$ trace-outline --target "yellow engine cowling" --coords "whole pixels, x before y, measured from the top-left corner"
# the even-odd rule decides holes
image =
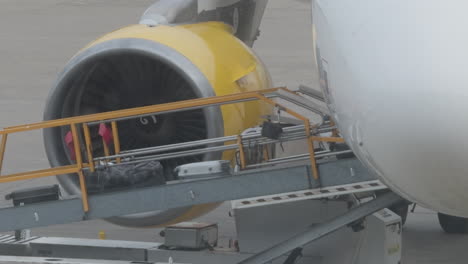
[[[233,35],[229,26],[219,22],[206,22],[197,24],[146,26],[148,25],[132,25],[107,34],[88,45],[70,60],[58,78],[49,96],[44,115],[46,120],[80,115],[209,96],[222,95],[269,88],[271,84],[270,76],[261,62],[251,50]],[[270,107],[259,102],[247,102],[179,113],[158,116],[153,122],[150,118],[133,121],[119,121],[118,125],[122,150],[141,148],[150,145],[162,145],[207,138],[236,134],[259,123],[262,116],[270,112]],[[140,227],[162,225],[183,221],[196,217],[213,209],[216,205],[210,204],[113,218],[109,221],[120,225]],[[69,164],[71,160],[64,142],[65,129],[52,129],[44,131],[44,138],[47,155],[52,166]],[[225,153],[223,157],[214,152],[200,157],[171,160],[162,163],[167,173],[166,180],[170,179],[173,168],[178,165],[201,160],[232,159],[232,153]],[[57,177],[64,189],[71,194],[80,192],[74,175],[62,175]],[[99,145],[99,138],[96,131],[92,131],[93,143]],[[98,155],[101,150],[96,146],[93,151]]]

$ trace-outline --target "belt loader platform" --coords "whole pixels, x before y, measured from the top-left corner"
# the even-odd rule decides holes
[[[308,98],[319,98],[312,91],[305,89],[301,90],[306,96],[281,88],[260,91],[198,99],[63,119],[7,128],[0,131],[0,173],[8,136],[15,133],[61,126],[70,127],[71,142],[77,163],[65,166],[1,176],[0,183],[32,179],[76,172],[81,190],[81,196],[36,202],[0,209],[0,231],[20,230],[36,227],[176,208],[185,206],[234,200],[233,209],[237,224],[239,245],[225,257],[211,246],[208,250],[196,252],[179,249],[167,249],[158,244],[143,246],[144,257],[128,261],[138,261],[178,263],[178,258],[185,263],[258,263],[287,263],[340,263],[333,257],[325,259],[318,253],[303,246],[336,231],[358,233],[364,228],[383,230],[380,240],[384,242],[386,237],[393,237],[392,243],[381,245],[379,253],[375,253],[376,243],[371,243],[368,237],[361,238],[359,253],[354,254],[355,263],[378,263],[370,260],[382,263],[398,263],[401,253],[399,236],[401,232],[401,224],[398,216],[387,210],[375,213],[401,201],[400,197],[390,192],[376,196],[375,192],[381,193],[387,188],[364,168],[346,147],[336,128],[327,118],[327,109]],[[303,123],[281,128],[280,132],[266,131],[260,128],[242,134],[169,145],[122,151],[119,144],[118,121],[167,113],[248,101],[260,100],[275,107],[278,113],[287,113]],[[165,184],[89,195],[85,175],[103,169],[185,156],[224,151],[234,151],[238,153],[234,168],[214,173],[208,167],[214,163],[206,162],[183,165],[178,178]],[[110,125],[112,134],[112,144],[104,144],[108,147],[103,157],[94,157],[90,137],[90,126]],[[295,140],[303,141],[308,147],[308,153],[277,158],[269,156],[266,146]],[[16,242],[22,255],[33,256],[46,255],[47,250],[37,251],[33,250],[39,238]],[[294,217],[294,212],[298,215],[308,215],[304,209],[333,211],[322,219],[311,219]],[[283,101],[314,113],[319,121],[315,122],[284,105]],[[271,220],[271,226],[266,223],[250,223],[263,210]],[[119,241],[106,247],[104,241],[96,243],[96,249],[113,248],[126,248]],[[253,145],[257,153],[260,145],[262,158],[253,161],[248,158]],[[74,253],[80,247],[63,239],[61,245],[69,245]],[[31,259],[27,261],[54,261],[58,263],[63,260]],[[295,229],[284,225],[288,221],[295,224]],[[51,250],[47,257],[55,257],[57,251]],[[274,230],[284,230],[283,234],[276,236]],[[284,221],[280,224],[272,222],[280,217]],[[368,223],[363,225],[363,219],[369,215]],[[49,239],[49,247],[54,248],[54,243]],[[11,248],[12,244],[6,243],[5,248]],[[305,256],[298,262],[300,255]]]

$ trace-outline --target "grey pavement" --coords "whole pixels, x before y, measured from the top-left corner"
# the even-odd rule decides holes
[[[46,97],[56,76],[69,58],[88,42],[107,32],[138,21],[139,17],[152,0],[0,0],[0,127],[8,126],[41,120]],[[312,54],[312,41],[310,23],[310,3],[306,0],[270,0],[261,29],[262,33],[254,48],[266,64],[272,74],[275,85],[286,85],[294,90],[300,83],[316,87],[317,77]],[[415,213],[411,214],[404,231],[403,264],[434,263],[461,264],[468,262],[468,236],[444,234],[438,225],[436,213],[419,207]],[[139,241],[160,241],[158,229],[135,229],[119,227],[103,221],[90,221],[57,226],[33,229],[31,234],[42,236],[63,236],[87,238],[97,238],[99,231],[105,231],[109,239],[123,239]],[[41,168],[47,166],[40,133],[19,136],[12,138],[7,153],[5,173]],[[220,222],[222,240],[226,240],[235,235],[233,220],[228,215],[229,203],[225,203],[216,210],[200,218],[200,221]],[[0,185],[0,205],[5,205],[1,198],[11,190],[38,184],[51,184],[56,182],[53,178]]]

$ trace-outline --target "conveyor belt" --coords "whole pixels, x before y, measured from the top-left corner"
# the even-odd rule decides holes
[[[343,159],[352,155],[352,151],[346,147],[333,124],[327,121],[325,109],[292,91],[282,88],[274,88],[260,91],[184,101],[55,120],[7,128],[0,131],[0,171],[8,135],[28,131],[64,127],[71,130],[70,149],[74,150],[76,163],[70,165],[0,176],[0,182],[11,182],[67,174],[76,174],[81,192],[79,197],[44,202],[36,201],[20,206],[0,209],[0,231],[18,230],[35,227],[143,213],[247,198],[259,196],[271,195],[261,200],[276,202],[298,199],[316,199],[358,192],[372,191],[386,188],[370,174],[356,158]],[[121,151],[117,122],[131,119],[249,101],[258,100],[273,106],[280,112],[286,113],[300,120],[304,124],[284,128],[279,124],[265,122],[263,128],[254,133],[234,135],[180,143]],[[197,176],[200,180],[179,181],[176,177],[161,185],[147,185],[141,188],[129,188],[89,195],[85,173],[108,169],[110,167],[126,166],[147,161],[163,161],[170,158],[176,158],[225,151],[235,151],[239,154],[236,160],[239,171],[223,176],[206,173]],[[90,125],[111,126],[114,150],[107,150],[104,156],[93,156],[92,143],[89,133]],[[308,150],[306,154],[274,158],[268,152],[268,145],[280,143],[292,140],[301,140]],[[281,104],[280,100],[286,100],[301,108],[321,117],[321,121],[313,124],[308,118]],[[265,124],[269,124],[272,129],[281,127],[276,137],[268,134]],[[261,202],[257,199],[243,201],[250,205]],[[262,158],[249,159],[249,154],[253,154]],[[298,161],[300,165],[290,166]],[[79,134],[83,131],[84,140]]]
[[[0,209],[1,222],[0,231],[6,231],[15,230],[95,219],[159,210],[165,210],[185,206],[249,198],[267,195],[274,197],[279,193],[301,192],[304,198],[318,198],[322,195],[335,195],[373,190],[385,188],[373,175],[369,173],[357,159],[353,158],[319,164],[320,179],[313,179],[309,165],[287,166],[278,166],[271,168],[249,170],[222,177],[213,177],[204,179],[143,188],[138,188],[116,192],[92,195],[89,196],[89,204],[91,209],[87,214],[83,214],[81,199],[77,198],[29,204],[23,206]],[[211,190],[223,190],[215,193]]]

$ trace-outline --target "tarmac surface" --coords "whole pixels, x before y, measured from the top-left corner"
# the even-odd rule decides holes
[[[57,75],[68,59],[87,43],[101,35],[131,23],[136,23],[147,6],[154,1],[146,0],[40,0],[0,0],[0,127],[32,122],[41,120],[46,97]],[[261,35],[254,48],[266,64],[270,71],[276,86],[286,85],[294,90],[300,83],[315,87],[317,83],[317,75],[313,60],[310,21],[310,3],[306,0],[271,0],[261,26]],[[422,208],[417,208],[416,212],[410,215],[403,235],[403,264],[432,263],[459,264],[468,263],[468,235],[446,235],[439,227],[436,213]],[[99,231],[105,231],[108,239],[122,239],[140,241],[157,241],[161,240],[156,229],[132,229],[116,226],[103,221],[84,222],[50,227],[33,229],[31,234],[39,236],[56,236],[90,238],[97,238]],[[12,138],[7,149],[4,173],[35,169],[48,166],[43,148],[41,135],[32,133],[18,138]],[[220,222],[221,238],[226,240],[235,235],[233,220],[228,215],[229,203],[225,203],[213,212],[200,218],[199,221]],[[51,184],[56,181],[52,178],[0,185],[0,198],[12,190],[19,189],[36,184]],[[5,201],[0,200],[0,205],[6,205]]]

